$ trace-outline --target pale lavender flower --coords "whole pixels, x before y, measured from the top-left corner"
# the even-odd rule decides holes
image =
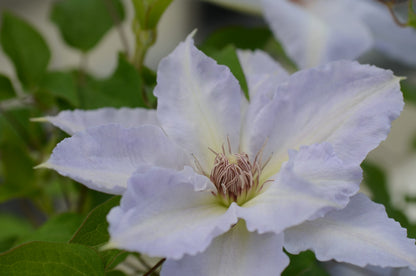
[[[416,32],[412,27],[403,28],[395,23],[387,7],[376,0],[247,0],[243,1],[237,0],[205,0],[226,6],[259,14],[263,14],[275,36],[278,38],[289,57],[296,63],[299,68],[309,68],[332,61],[342,59],[357,59],[369,50],[373,48],[405,64],[416,66]]]
[[[372,47],[379,50],[393,58],[410,65],[416,65],[416,55],[414,50],[416,46],[416,31],[411,27],[403,28],[395,23],[387,7],[375,0],[263,0],[263,12],[269,24],[275,35],[281,42],[288,54],[300,68],[311,67],[331,61],[341,59],[355,59],[359,57]]]
[[[158,98],[158,111],[105,109],[94,111],[78,111],[62,113],[48,120],[74,134],[57,145],[48,161],[43,165],[99,191],[123,195],[120,206],[113,209],[108,216],[111,246],[167,259],[162,268],[162,275],[279,275],[290,261],[282,249],[294,254],[311,248],[321,262],[332,259],[360,266],[368,265],[416,268],[416,248],[414,240],[407,239],[405,229],[386,215],[384,207],[357,193],[361,179],[360,164],[370,150],[386,138],[391,123],[404,107],[398,79],[390,71],[348,61],[340,61],[289,75],[264,52],[239,52],[239,58],[248,82],[250,101],[245,99],[237,81],[227,67],[219,65],[196,48],[190,36],[159,64],[155,94]]]

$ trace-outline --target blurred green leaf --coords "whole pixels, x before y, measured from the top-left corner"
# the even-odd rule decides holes
[[[240,86],[248,99],[248,89],[245,77],[238,58],[235,46],[231,45],[227,45],[227,46],[220,50],[207,50],[206,54],[210,56],[216,60],[219,64],[226,65],[237,79],[240,84]]]
[[[412,85],[409,81],[402,81],[400,82],[401,86],[401,91],[403,92],[403,96],[405,100],[406,101],[411,102],[414,104],[416,104],[416,85]]]
[[[139,23],[141,29],[147,30],[151,29],[155,29],[162,15],[170,4],[171,4],[172,0],[132,0],[135,9],[136,19]]]
[[[105,273],[106,276],[125,276],[128,275],[123,272],[119,270],[112,270]]]
[[[374,164],[366,161],[361,164],[363,171],[364,181],[365,185],[369,188],[372,194],[372,200],[376,202],[384,205],[387,213],[389,217],[394,219],[400,223],[402,227],[405,227],[408,231],[408,237],[412,238],[416,238],[416,224],[410,223],[405,214],[392,206],[390,197],[387,185],[387,179],[385,174],[383,170]]]
[[[156,85],[156,74],[157,73],[145,66],[144,65],[141,69],[141,75],[143,84],[144,82],[144,87],[145,91],[144,94],[146,98],[146,106],[149,107],[156,108],[157,104],[157,98],[154,96],[153,91]]]
[[[114,269],[116,266],[126,259],[126,257],[131,253],[129,252],[116,249],[111,250],[101,251],[100,250],[100,255],[105,264],[105,269],[106,271]]]
[[[12,98],[16,96],[16,94],[12,84],[9,78],[6,76],[2,74],[0,74],[0,101]]]
[[[38,229],[29,235],[23,237],[16,242],[21,243],[32,241],[37,241],[60,242],[66,242],[71,239],[71,238],[83,220],[83,216],[79,214],[73,213],[63,213],[51,218],[47,221]]]
[[[386,176],[382,169],[381,169],[374,164],[367,162],[363,162],[361,165],[363,172],[364,182],[370,190],[372,194],[372,198],[374,202],[380,203],[384,205],[390,205],[390,197],[388,192]]]
[[[61,0],[55,2],[52,8],[51,15],[51,19],[59,28],[64,40],[67,44],[84,52],[91,50],[110,29],[116,23],[123,20],[125,16],[123,7],[120,0]]]
[[[236,46],[234,48],[255,50],[256,49],[262,49],[265,47],[269,40],[273,38],[271,31],[266,28],[250,28],[237,26],[235,27],[228,27],[220,29],[211,34],[199,47],[203,52],[208,51],[212,49],[222,49],[230,44]]]
[[[282,272],[281,276],[330,276],[319,264],[315,257],[314,253],[310,251],[306,251],[296,255],[288,254],[290,258],[290,265]]]
[[[93,209],[87,216],[79,228],[70,241],[70,243],[77,243],[86,245],[91,246],[99,246],[104,244],[109,241],[108,227],[108,223],[106,219],[107,214],[113,207],[118,205],[120,200],[120,196],[115,196],[102,204]]]
[[[99,250],[99,254],[105,265],[105,270],[111,270],[119,263],[125,259],[128,254],[124,251],[115,249],[102,251],[99,248],[103,245],[108,242],[109,238],[108,227],[108,223],[106,219],[107,215],[111,209],[119,204],[120,198],[121,197],[117,196],[110,199],[93,209],[88,215],[70,241],[70,243],[77,243],[87,245],[95,248]]]
[[[19,238],[28,234],[33,230],[33,226],[26,220],[22,218],[8,214],[0,213],[0,225],[5,226],[0,228],[0,252],[7,250],[12,247]]]
[[[218,30],[212,33],[199,47],[203,52],[211,52],[214,50],[220,50],[229,45],[234,45],[234,47],[240,49],[253,50],[253,51],[258,49],[266,51],[272,56],[285,68],[289,71],[292,72],[296,71],[296,66],[292,60],[287,56],[282,46],[274,37],[272,33],[269,29],[261,27],[254,28],[250,28],[239,26],[234,27],[226,27]]]
[[[118,60],[118,66],[112,76],[106,79],[101,80],[97,80],[90,76],[85,75],[84,83],[81,83],[81,91],[80,93],[83,97],[84,107],[88,109],[99,108],[104,106],[119,107],[134,107],[145,106],[141,94],[142,85],[140,76],[136,69],[125,58],[121,53]]]
[[[1,163],[3,175],[3,181],[0,181],[0,203],[14,198],[21,197],[29,197],[35,195],[39,190],[35,182],[35,177],[33,167],[35,166],[35,162],[30,157],[27,152],[20,147],[10,143],[8,144],[0,144]]]
[[[40,82],[47,68],[50,57],[50,51],[43,37],[29,24],[23,20],[7,12],[3,12],[3,17],[0,36],[2,46],[4,51],[13,63],[19,79],[25,87],[32,88]]]
[[[0,255],[0,270],[2,275],[23,275],[27,276],[36,275],[68,275],[99,276],[104,275],[104,267],[100,258],[96,251],[86,246],[76,244],[41,242],[31,242],[15,248]]]
[[[75,80],[72,72],[60,72],[56,71],[54,72],[48,72],[43,80],[42,85],[42,89],[46,90],[49,93],[54,96],[65,100],[75,107],[79,107],[79,99],[77,93],[77,89]]]
[[[413,4],[413,0],[411,0],[407,2],[409,2],[408,13],[408,25],[416,29],[416,13]]]

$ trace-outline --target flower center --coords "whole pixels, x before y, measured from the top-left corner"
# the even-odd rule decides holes
[[[209,176],[211,181],[215,185],[217,192],[213,194],[219,198],[222,203],[228,206],[233,202],[235,202],[240,205],[254,197],[263,187],[264,183],[260,183],[260,175],[262,170],[261,163],[261,152],[254,158],[253,162],[250,162],[249,157],[246,153],[225,153],[224,147],[222,152],[218,153],[212,150],[213,153],[216,154],[213,167]]]

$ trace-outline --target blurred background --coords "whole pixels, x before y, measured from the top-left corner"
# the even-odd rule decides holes
[[[66,81],[49,83],[39,91],[28,97],[26,85],[21,82],[11,61],[4,51],[0,51],[0,74],[8,77],[19,100],[8,98],[0,104],[0,226],[0,252],[24,241],[40,238],[32,233],[50,218],[68,211],[80,214],[70,218],[74,226],[68,226],[67,232],[72,232],[87,213],[95,206],[107,199],[107,195],[85,190],[83,186],[49,171],[32,171],[33,166],[45,161],[55,144],[66,136],[63,132],[55,129],[48,125],[30,122],[30,118],[57,114],[59,110],[79,108],[96,108],[100,105],[104,106],[106,99],[96,105],[92,104],[83,106],[67,98],[58,96],[59,90],[65,88]],[[416,69],[399,64],[379,53],[373,51],[362,57],[359,61],[391,69],[399,76],[406,76],[405,94],[406,104],[401,116],[394,123],[388,139],[369,155],[363,166],[365,173],[365,182],[362,191],[370,195],[375,201],[385,204],[390,216],[397,219],[409,229],[410,236],[416,237]],[[130,0],[122,0],[125,16],[122,22],[105,33],[94,48],[85,52],[70,46],[64,40],[58,27],[51,19],[51,10],[56,0],[0,0],[0,17],[4,16],[5,11],[17,16],[27,22],[40,33],[47,43],[51,55],[47,71],[65,73],[75,70],[87,72],[96,83],[111,78],[119,63],[118,51],[125,52],[127,57],[132,57],[135,46],[135,37],[131,29],[135,11]],[[194,29],[198,29],[195,39],[201,46],[214,33],[221,28],[233,26],[268,28],[262,17],[229,10],[203,1],[187,0],[174,0],[161,18],[157,28],[157,40],[145,56],[144,65],[149,71],[152,78],[160,60],[170,52]],[[22,46],[31,48],[32,44]]]

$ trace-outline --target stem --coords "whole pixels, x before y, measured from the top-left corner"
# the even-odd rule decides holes
[[[78,71],[77,82],[78,80],[77,95],[79,101],[80,107],[80,108],[85,109],[85,105],[83,96],[80,88],[85,86],[86,82],[86,74],[85,74],[87,66],[87,57],[85,53],[82,53],[81,57],[80,58],[80,62]]]
[[[386,7],[387,6],[390,13],[395,23],[401,27],[407,27],[408,25],[408,23],[406,22],[404,23],[399,20],[396,15],[393,9],[393,4],[389,3],[386,3]]]
[[[137,255],[135,256],[140,263],[148,270],[150,270],[152,267],[139,255]]]
[[[149,276],[159,268],[163,263],[166,259],[167,258],[164,258],[162,259],[157,263],[148,271],[142,276]]]
[[[125,51],[126,55],[126,56],[130,56],[130,50],[128,44],[126,35],[121,25],[121,21],[119,16],[115,10],[113,5],[110,0],[106,0],[104,1],[107,9],[116,26],[119,37]]]

